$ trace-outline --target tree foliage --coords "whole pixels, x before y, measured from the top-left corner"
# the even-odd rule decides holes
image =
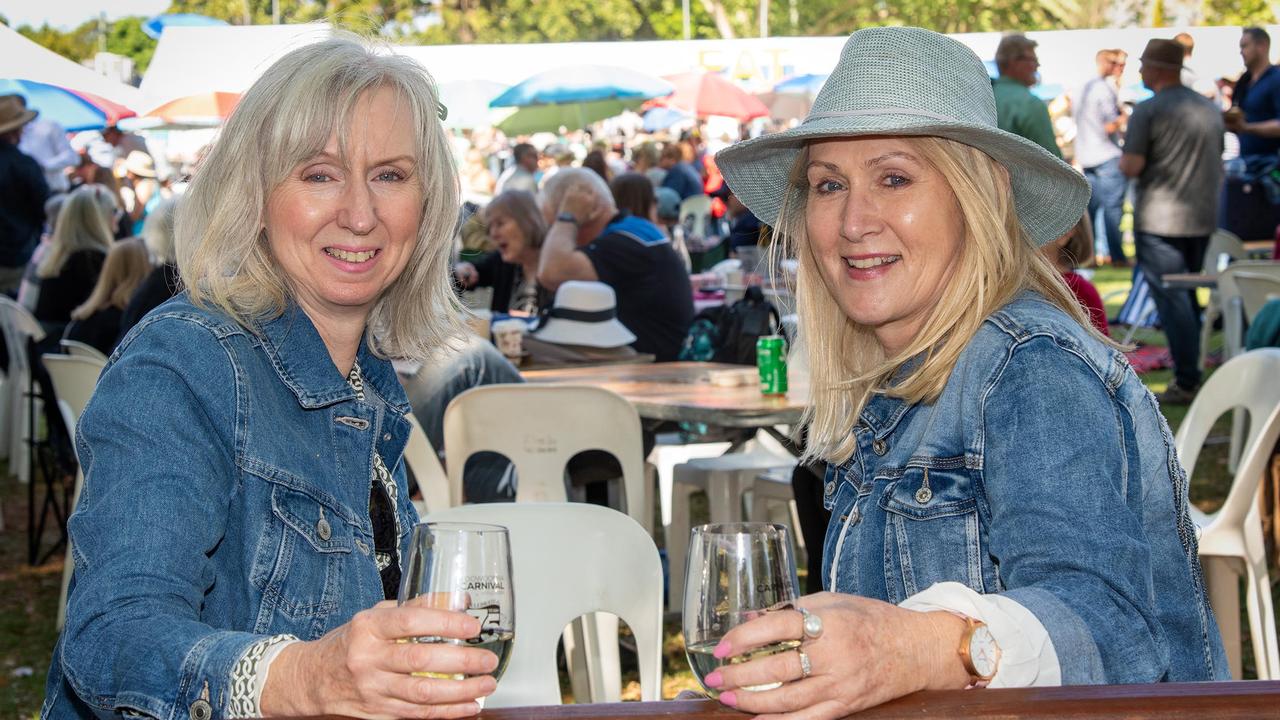
[[[1243,26],[1272,24],[1277,21],[1276,3],[1272,3],[1265,0],[1205,0],[1204,6],[1205,23],[1211,25],[1236,25]]]

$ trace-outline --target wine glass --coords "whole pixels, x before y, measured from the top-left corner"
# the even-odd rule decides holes
[[[692,529],[688,550],[683,619],[687,656],[692,670],[709,695],[717,697],[719,691],[706,685],[705,677],[726,663],[735,664],[798,648],[800,640],[788,640],[725,659],[716,658],[713,652],[728,630],[768,610],[792,607],[797,597],[798,580],[788,530],[784,525],[765,523],[727,523],[698,526]],[[781,682],[743,688],[760,691],[779,687]]]
[[[447,643],[484,648],[495,653],[500,661],[491,675],[498,681],[507,667],[514,638],[515,620],[508,531],[503,526],[475,523],[434,522],[415,525],[398,599],[400,605],[412,603],[435,608],[465,611],[480,621],[481,629],[478,636],[464,640],[431,636],[411,638],[410,642]],[[463,675],[424,672],[413,674],[425,677],[463,679]]]

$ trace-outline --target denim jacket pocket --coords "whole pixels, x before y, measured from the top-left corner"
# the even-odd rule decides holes
[[[345,574],[356,545],[357,530],[348,519],[351,514],[326,493],[309,489],[306,484],[293,478],[255,468],[253,473],[270,484],[271,517],[258,541],[250,578],[262,594],[262,606],[258,614],[258,626],[279,628],[283,626],[270,620],[277,611],[287,619],[288,631],[305,639],[317,637],[327,630],[329,617],[339,609]]]
[[[877,504],[886,511],[885,540],[885,578],[890,602],[897,603],[939,582],[960,580],[979,593],[985,592],[981,559],[978,505],[972,480],[961,459],[944,459],[927,466],[907,466],[896,479],[891,476]]]

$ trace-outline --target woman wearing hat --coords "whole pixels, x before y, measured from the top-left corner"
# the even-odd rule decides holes
[[[142,233],[146,215],[154,209],[161,199],[161,193],[152,157],[143,151],[135,150],[129,153],[123,165],[128,185],[121,190],[125,199],[129,216],[133,222],[133,234],[138,235]]]
[[[717,157],[729,184],[749,208],[790,242],[800,261],[797,302],[811,370],[812,405],[806,414],[809,456],[826,461],[825,504],[833,513],[824,548],[823,593],[733,628],[715,652],[722,659],[781,642],[801,640],[799,649],[724,667],[706,678],[724,703],[749,712],[829,719],[924,688],[1207,680],[1228,677],[1224,652],[1205,594],[1187,502],[1187,482],[1156,404],[1114,345],[1097,333],[1039,247],[1070,231],[1087,207],[1088,185],[1074,170],[1029,141],[998,130],[991,86],[981,61],[959,42],[916,28],[877,28],[854,32],[806,121],[790,131],[737,144]],[[745,688],[780,682],[778,689],[754,691]]]

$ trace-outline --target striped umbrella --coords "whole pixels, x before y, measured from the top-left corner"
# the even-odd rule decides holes
[[[29,108],[39,111],[42,117],[56,121],[70,132],[99,129],[115,124],[121,119],[133,117],[137,114],[129,108],[91,93],[69,89],[55,85],[24,79],[0,79],[0,95],[17,94],[24,97]]]

